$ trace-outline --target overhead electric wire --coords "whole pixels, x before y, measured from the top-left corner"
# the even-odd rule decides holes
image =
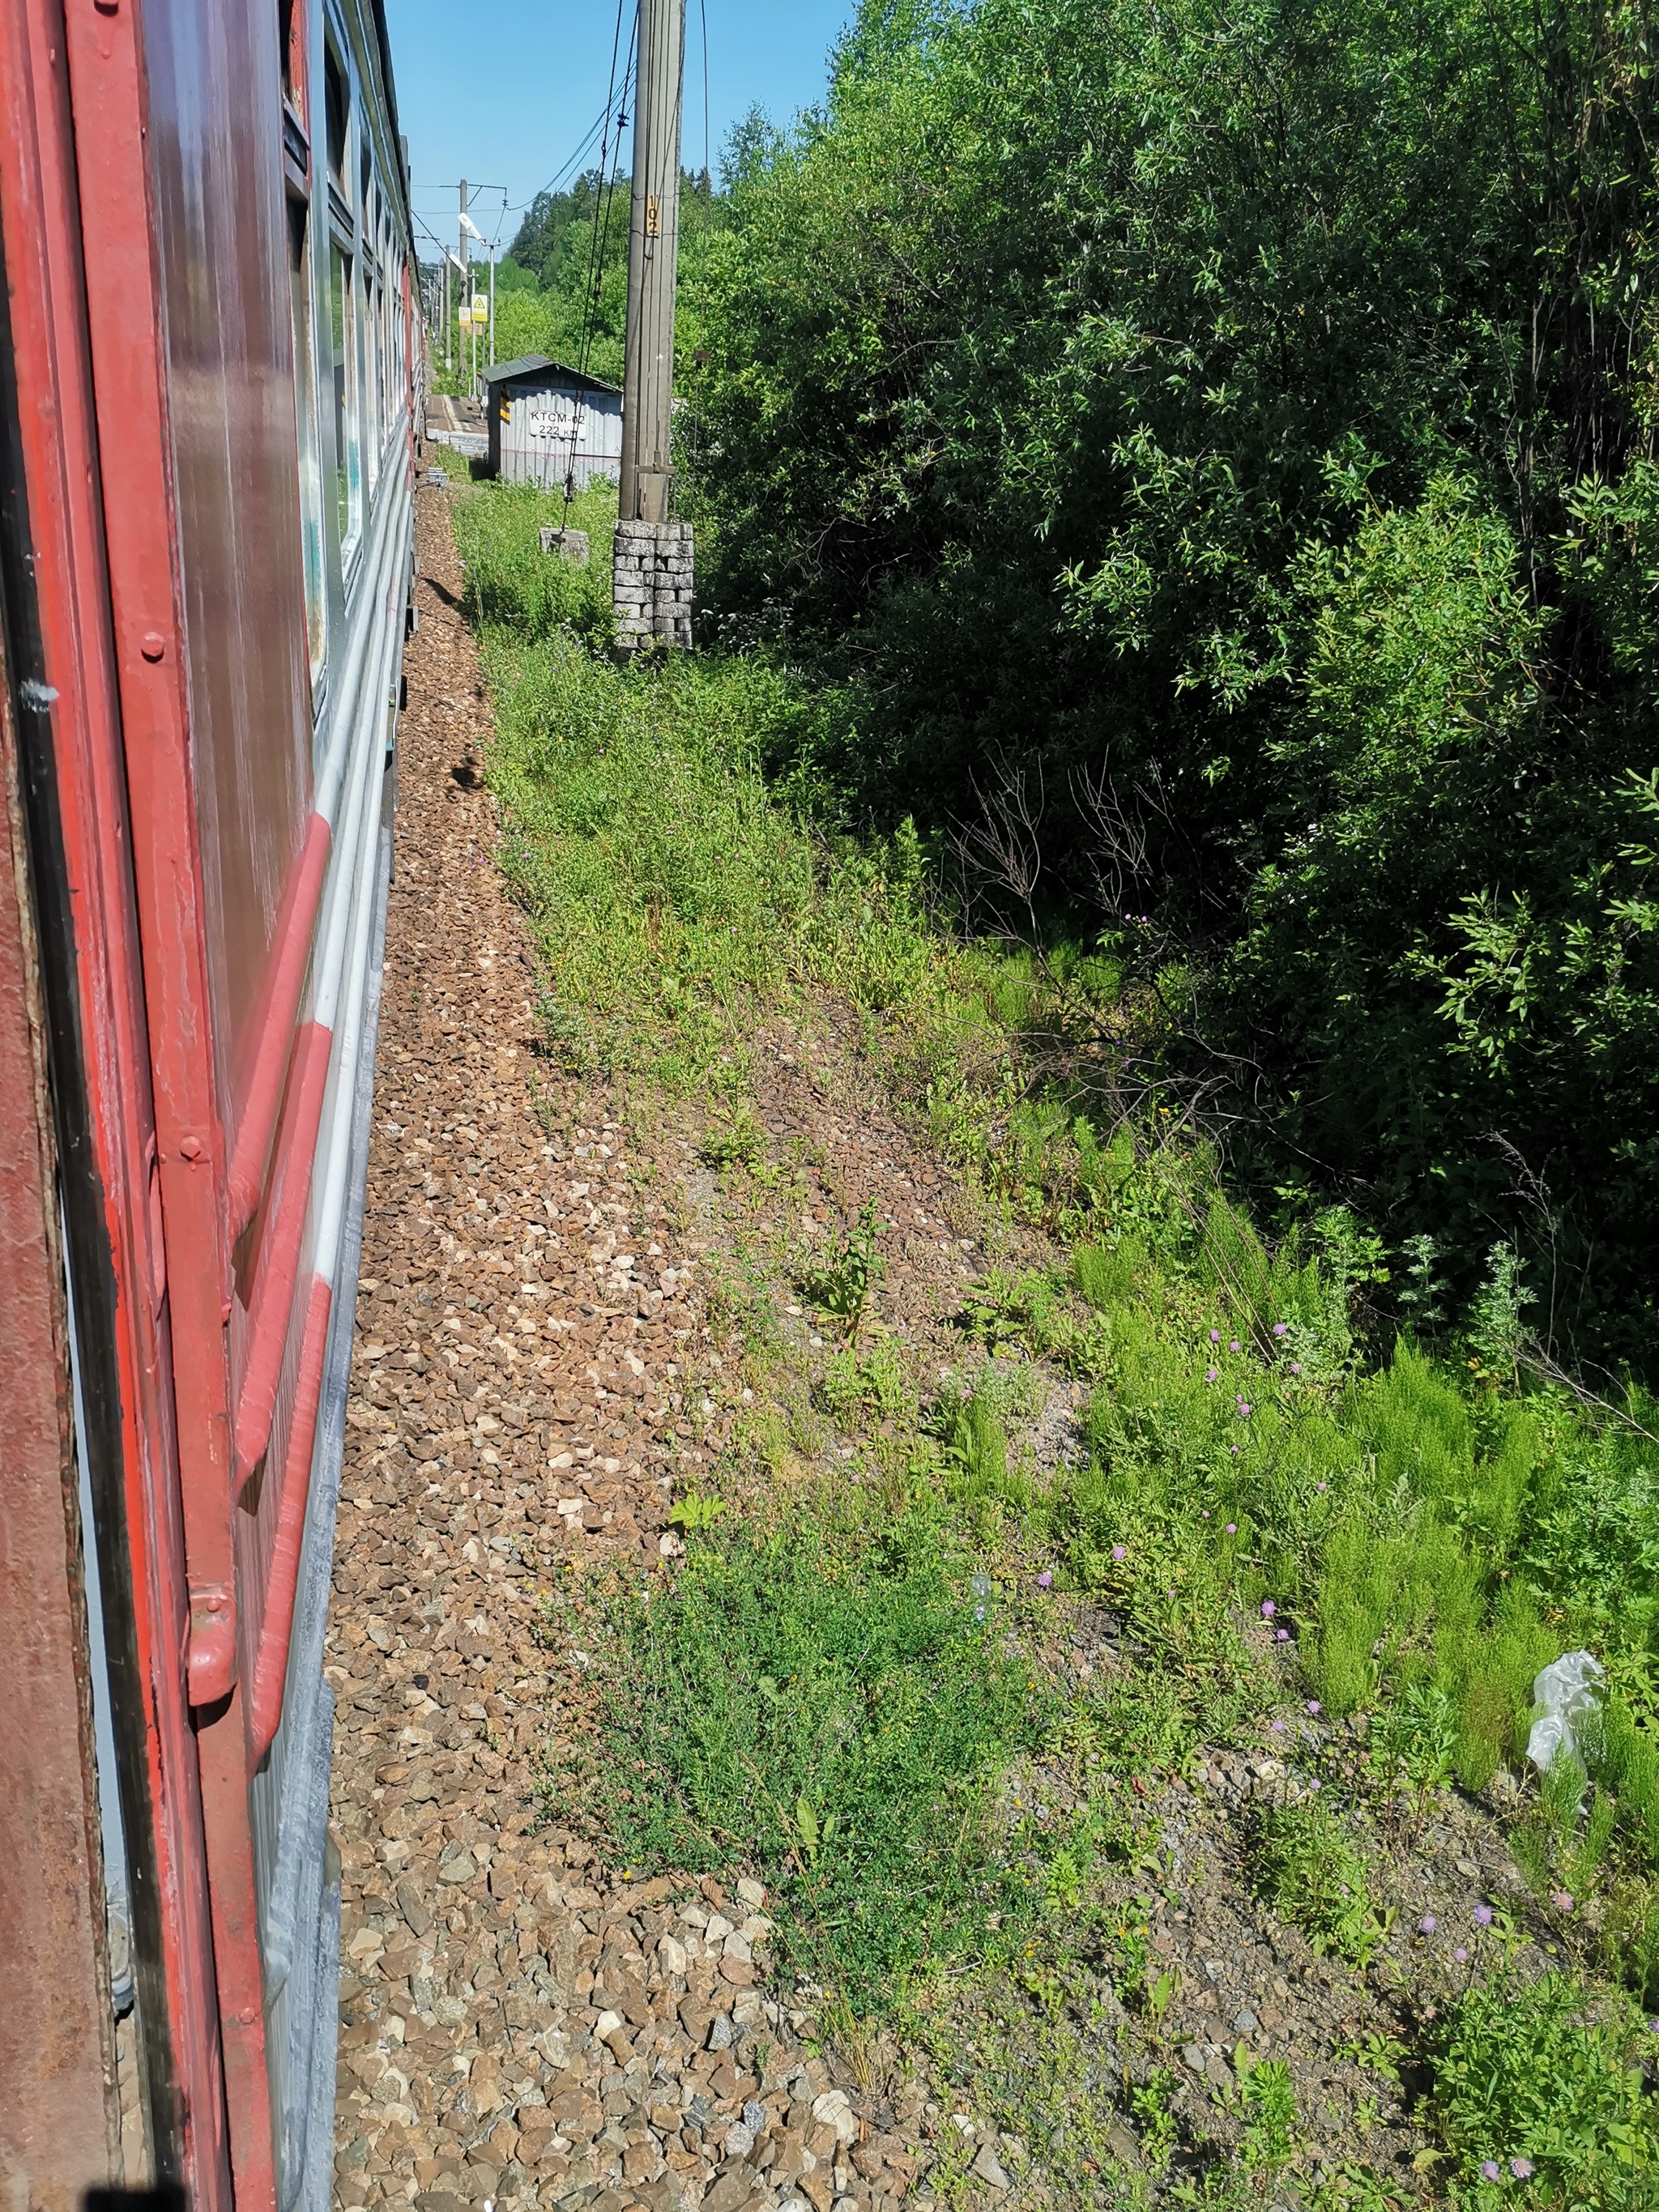
[[[584,374],[588,374],[592,344],[597,334],[597,325],[605,275],[611,211],[619,173],[621,153],[621,133],[619,128],[616,148],[613,171],[608,185],[601,183],[604,202],[602,225],[596,208],[595,240],[590,250],[590,285],[584,318],[584,328],[578,365]],[[623,82],[623,98],[635,64],[632,35]]]
[[[590,241],[590,258],[578,363],[579,374],[586,377],[607,251],[611,210],[620,161],[622,131],[625,124],[629,83],[634,74],[637,15],[632,29],[623,75],[621,106],[617,101],[617,60],[621,49],[621,32],[624,0],[617,0],[607,100],[605,135],[601,145],[599,194],[604,202],[602,223],[599,206],[595,207]],[[567,526],[574,489],[574,466],[582,421],[582,395],[579,387],[574,409],[570,464],[566,472],[562,527]],[[613,112],[617,118],[613,172],[608,185],[605,179],[606,167],[612,161],[608,125]]]
[[[622,131],[625,119],[628,85],[633,70],[634,47],[638,20],[630,33],[628,60],[623,68],[622,104],[617,103],[617,64],[619,52],[624,0],[617,0],[608,87],[606,132],[601,149],[599,191],[604,198],[605,237],[608,239],[610,198],[605,174],[610,161],[609,118],[613,112],[617,115],[617,160],[619,164]],[[602,284],[604,246],[600,241],[600,210],[595,204],[593,228],[590,240],[590,260],[584,300],[583,332],[579,345],[579,369],[586,374],[590,339],[589,326],[596,305],[596,288]]]
[[[706,0],[698,0],[702,39],[702,64],[704,115],[704,160],[702,174],[705,187],[712,198],[708,54]],[[701,404],[701,380],[705,350],[700,345],[693,350],[694,389],[690,423],[692,480],[695,484],[700,449]]]

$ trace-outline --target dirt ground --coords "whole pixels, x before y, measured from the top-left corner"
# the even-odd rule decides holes
[[[810,1373],[828,1354],[789,1286],[788,1255],[838,1236],[872,1205],[885,1262],[878,1318],[921,1375],[962,1358],[961,1295],[992,1261],[1036,1257],[993,1238],[951,1171],[896,1120],[868,1074],[854,1024],[826,1007],[808,1030],[777,1021],[757,1040],[756,1115],[772,1165],[763,1177],[722,1177],[691,1110],[640,1113],[600,1084],[569,1078],[540,1051],[531,936],[495,867],[495,812],[480,772],[490,724],[442,491],[417,495],[419,631],[410,643],[373,1141],[328,1664],[337,1701],[333,1815],[344,1881],[336,2185],[342,2206],[681,2207],[744,2212],[885,2212],[939,2202],[1059,2205],[1020,2111],[1053,2137],[1082,2124],[1075,2101],[1043,2113],[1053,2024],[1016,1994],[951,2026],[955,2057],[935,2066],[878,2040],[848,2065],[814,2049],[811,1996],[769,1973],[767,1897],[753,1881],[636,1881],[563,1824],[545,1778],[585,1714],[580,1658],[550,1632],[538,1595],[572,1563],[672,1572],[671,1463],[692,1476],[721,1453],[745,1407],[711,1322],[746,1298]],[[1163,1875],[1143,1899],[1152,1967],[1170,1976],[1158,2017],[1124,2008],[1105,1965],[1068,2003],[1085,2078],[1113,2109],[1090,2175],[1121,2164],[1158,2191],[1239,2137],[1238,2048],[1291,2066],[1303,2136],[1273,2201],[1360,2164],[1405,2199],[1428,2168],[1390,2053],[1480,1963],[1482,1900],[1529,1911],[1492,1808],[1455,1799],[1376,1843],[1393,1929],[1369,1978],[1320,1956],[1252,1895],[1242,1844],[1257,1808],[1351,1772],[1358,1745],[1303,1714],[1286,1676],[1287,1736],[1216,1753],[1139,1807],[1162,1823]],[[1069,1638],[1059,1596],[1048,1641],[1082,1677],[1130,1662],[1085,1607]],[[1073,1447],[1080,1394],[1058,1378],[1020,1441],[1038,1467]],[[831,1428],[816,1442],[827,1473],[857,1480],[860,1455]],[[1179,2146],[1149,2159],[1150,2093],[1169,2114]],[[1064,1777],[1037,1771],[1023,1785],[1064,1808]]]
[[[427,2212],[497,2197],[558,2205],[878,2208],[902,2196],[911,2175],[894,2111],[858,2111],[835,2066],[803,2055],[766,1980],[766,1899],[755,1885],[631,1883],[550,1817],[538,1792],[537,1750],[574,1723],[561,1701],[571,1661],[535,1640],[538,1581],[572,1553],[656,1565],[672,1548],[665,1421],[697,1431],[684,1460],[719,1449],[730,1414],[687,1389],[704,1362],[700,1285],[708,1257],[694,1158],[641,1159],[606,1097],[561,1078],[538,1054],[529,934],[494,867],[495,811],[477,772],[489,720],[442,494],[417,495],[418,634],[410,641],[373,1143],[327,1669],[337,1698],[333,1817],[344,1869],[337,2183],[343,2206],[413,2198]],[[916,1167],[902,1280],[965,1276],[971,1259],[929,1207],[938,1173]],[[876,1123],[838,1127],[825,1116],[826,1153],[899,1142]]]

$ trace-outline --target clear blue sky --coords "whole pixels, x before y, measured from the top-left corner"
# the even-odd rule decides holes
[[[498,188],[479,196],[473,216],[488,239],[499,225],[503,252],[519,223],[517,211],[501,216],[501,190],[516,209],[563,168],[605,107],[617,13],[614,0],[496,0],[489,9],[460,9],[453,0],[386,0],[400,119],[410,144],[416,212],[453,243],[459,178]],[[714,168],[729,127],[757,104],[779,125],[822,97],[827,52],[853,10],[851,0],[689,0],[683,156],[687,167],[701,167],[704,145],[702,15],[707,10],[710,159]],[[626,49],[635,0],[623,0],[623,47]]]

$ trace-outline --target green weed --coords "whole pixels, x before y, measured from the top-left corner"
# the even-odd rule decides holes
[[[849,1341],[855,1343],[869,1309],[869,1303],[884,1273],[884,1261],[875,1246],[876,1218],[873,1206],[866,1205],[838,1249],[818,1264],[804,1271],[798,1285],[802,1295],[817,1308],[842,1322]]]
[[[1368,1966],[1388,1934],[1388,1923],[1370,1899],[1365,1864],[1328,1806],[1317,1802],[1264,1810],[1251,1844],[1252,1868],[1265,1895],[1282,1917],[1303,1929],[1316,1952],[1333,1951],[1356,1966]]]
[[[769,1536],[740,1525],[719,1541],[695,1546],[673,1590],[616,1600],[603,1660],[605,1752],[595,1786],[611,1826],[631,1861],[660,1866],[738,1865],[756,1870],[775,1893],[784,1952],[860,2011],[890,2004],[911,1968],[985,1944],[992,1914],[1018,1917],[1034,1899],[1027,1877],[997,1855],[986,1818],[985,1787],[1005,1758],[1034,1741],[1041,1714],[1024,1670],[1012,1664],[945,1565],[937,1523],[915,1516],[860,1532],[805,1516]]]
[[[677,1500],[669,1516],[671,1524],[689,1536],[705,1534],[727,1510],[726,1500],[690,1490]]]
[[[1280,2061],[1253,2061],[1247,2045],[1240,2043],[1234,2060],[1246,2122],[1239,2152],[1247,2171],[1255,2178],[1269,2177],[1289,2160],[1297,2148],[1297,2109],[1288,2064]]]
[[[890,1340],[879,1339],[862,1355],[852,1348],[836,1352],[826,1363],[819,1388],[825,1407],[844,1429],[850,1429],[861,1416],[890,1417],[914,1408],[915,1400],[898,1351]]]
[[[1569,1974],[1551,1972],[1528,1984],[1506,1977],[1476,1984],[1431,2027],[1427,2043],[1434,2069],[1433,2110],[1443,2139],[1455,2157],[1460,2186],[1482,2210],[1502,2202],[1584,2208],[1584,2212],[1649,2212],[1659,2184],[1659,2115],[1642,2062],[1648,2032],[1626,2001],[1605,1993],[1594,1996]]]

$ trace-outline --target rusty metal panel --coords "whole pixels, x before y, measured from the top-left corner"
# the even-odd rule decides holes
[[[234,1147],[254,1074],[279,916],[305,839],[310,802],[311,708],[297,481],[287,219],[279,138],[282,73],[276,8],[235,0],[148,0],[142,14],[149,135],[162,298],[189,689],[212,996],[213,1046],[222,1119]]]
[[[65,21],[58,0],[0,0],[0,223],[10,318],[0,384],[0,572],[24,792],[58,1155],[85,1418],[81,1437],[94,1504],[105,1614],[121,1692],[117,1735],[123,1820],[130,1856],[143,2061],[156,2179],[181,2181],[198,2207],[228,2207],[229,2173],[197,1759],[184,1672],[189,1618],[171,1385],[168,1305],[148,1036],[102,512]]]
[[[63,1265],[56,1231],[55,1164],[45,1069],[45,1024],[27,879],[18,754],[0,647],[0,1331],[8,1355],[0,1379],[0,1428],[6,1438],[4,1479],[0,1484],[0,1671],[11,1711],[29,1715],[29,1726],[0,1730],[0,1926],[5,1929],[9,1996],[0,2013],[0,2174],[33,2207],[69,2212],[86,2188],[121,2179],[118,2100],[102,1916],[102,1874],[78,1522],[69,1504],[74,1483]]]
[[[127,7],[0,0],[0,216],[26,362],[12,409],[20,552],[6,569],[40,597],[27,731],[32,836],[49,855],[57,948],[46,957],[53,1105],[59,1126],[91,1506],[119,1695],[122,1821],[129,1848],[156,2179],[179,2179],[204,2209],[321,2203],[326,2194],[337,1888],[325,1831],[330,1701],[319,1673],[373,1049],[389,754],[410,560],[407,239],[386,54],[378,6],[345,15],[363,158],[349,167],[358,298],[404,300],[357,390],[354,436],[372,457],[371,499],[343,586],[336,548],[324,719],[312,730],[286,189],[306,184],[303,82],[284,122],[276,13],[261,0],[151,0]],[[79,1820],[81,1856],[65,1856],[97,1948],[99,1830],[88,1789],[85,1640],[66,1644],[79,1735],[52,1721],[54,1816]],[[76,1529],[59,1495],[58,1568],[73,1627]],[[77,2057],[108,2044],[108,1989],[97,1988]],[[333,186],[316,179],[324,242],[342,220]],[[64,1413],[63,1347],[40,1371]],[[0,1113],[18,1080],[0,1053]],[[332,344],[313,315],[304,343]]]

